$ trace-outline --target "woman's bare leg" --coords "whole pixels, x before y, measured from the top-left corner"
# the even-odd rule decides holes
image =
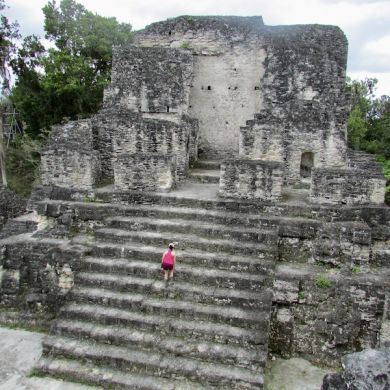
[[[167,283],[169,275],[169,270],[164,270],[164,279]]]
[[[173,278],[173,269],[169,271],[169,279],[172,280]]]

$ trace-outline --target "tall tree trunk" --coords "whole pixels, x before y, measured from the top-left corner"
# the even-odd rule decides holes
[[[7,185],[6,171],[5,162],[5,148],[3,134],[3,125],[2,116],[1,114],[0,121],[0,180],[1,178],[0,185],[8,186]]]

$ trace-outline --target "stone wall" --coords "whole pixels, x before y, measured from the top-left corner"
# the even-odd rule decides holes
[[[367,223],[361,222],[323,222],[304,219],[303,220],[295,219],[294,220],[286,221],[280,226],[279,237],[279,260],[284,262],[313,263],[335,267],[340,267],[344,269],[349,270],[355,267],[366,269],[371,265],[372,255],[372,230]]]
[[[263,49],[252,44],[247,46],[236,44],[217,55],[200,55],[195,57],[194,66],[194,78],[190,98],[190,115],[199,119],[200,131],[199,147],[204,155],[211,157],[223,156],[228,157],[237,156],[239,151],[239,141],[240,127],[245,125],[247,119],[253,118],[254,114],[261,109],[260,82],[264,70],[263,63],[266,54]]]
[[[299,356],[308,358],[312,361],[324,363],[330,365],[337,365],[339,357],[346,353],[376,346],[378,345],[384,308],[385,294],[386,290],[381,279],[369,278],[364,275],[348,276],[319,269],[317,274],[312,271],[285,266],[279,266],[276,272],[274,287],[274,308],[271,326],[270,348],[274,353],[278,353],[285,357]]]
[[[186,176],[189,165],[190,126],[179,125],[171,121],[146,118],[142,118],[141,115],[133,115],[132,121],[115,127],[112,140],[112,144],[114,159],[118,160],[120,156],[122,164],[126,155],[131,155],[133,160],[136,153],[144,154],[144,157],[140,157],[140,161],[146,160],[147,153],[153,156],[157,153],[170,156],[166,161],[171,161],[171,156],[175,156],[175,164],[171,166],[177,170],[172,178],[182,179]],[[118,178],[119,171],[121,164],[115,163],[115,178]],[[115,182],[116,186],[123,188],[123,182],[119,183]],[[127,170],[137,168],[130,165],[126,167]],[[160,162],[164,161],[160,159]]]
[[[277,162],[244,160],[225,160],[221,165],[221,173],[219,194],[223,197],[254,199],[269,201],[280,200],[283,180],[283,175],[282,164]]]
[[[0,232],[8,219],[14,218],[24,213],[26,208],[27,201],[19,197],[18,195],[8,188],[0,185]]]
[[[95,183],[99,180],[100,174],[100,162],[98,152],[94,147],[94,141],[91,120],[81,120],[79,121],[71,122],[64,125],[54,126],[48,142],[42,150],[41,155],[41,163],[40,167],[41,179],[43,185],[83,189],[91,189]]]
[[[149,113],[160,115],[165,119],[170,116],[172,120],[179,120],[182,114],[187,114],[189,103],[189,92],[193,74],[193,58],[191,52],[181,49],[154,48],[130,46],[114,47],[113,58],[113,66],[111,76],[112,81],[109,87],[105,89],[103,106],[106,108],[114,106],[124,108],[134,112]]]
[[[103,108],[93,120],[94,131],[97,135],[98,147],[102,161],[102,175],[105,182],[115,182],[116,189],[142,189],[143,184],[145,189],[168,189],[175,185],[175,180],[181,180],[186,176],[190,161],[195,162],[197,158],[198,122],[187,115],[189,104],[189,95],[193,74],[193,57],[189,51],[181,49],[173,49],[128,46],[114,49],[114,54],[111,85],[105,90]],[[146,153],[152,153],[151,161],[147,162]],[[131,164],[137,160],[141,165],[137,167]],[[148,167],[152,168],[150,174],[144,170]],[[154,186],[150,181],[152,177],[155,181]],[[166,161],[166,167],[161,166]]]
[[[253,160],[259,160],[283,162],[285,142],[283,128],[283,123],[281,120],[270,115],[267,122],[260,123],[253,120],[247,121],[247,125],[240,128],[239,153],[241,157]]]
[[[149,191],[164,190],[170,190],[176,184],[176,158],[170,154],[154,153],[150,153],[122,154],[117,156],[114,167],[115,188],[119,190],[145,190]]]
[[[386,180],[382,173],[378,173],[372,170],[347,169],[317,168],[312,170],[312,178],[310,196],[311,202],[325,204],[346,204],[350,205],[355,204],[384,204]]]
[[[183,47],[194,54],[194,76],[190,92],[189,115],[199,120],[199,150],[208,157],[230,157],[238,155],[239,129],[260,110],[262,103],[260,84],[264,71],[263,63],[266,54],[262,43],[263,39],[259,34],[264,26],[261,17],[187,17],[183,16],[171,21],[154,23],[135,35],[135,42],[140,46]]]
[[[34,240],[27,234],[0,241],[0,307],[10,307],[27,312],[44,313],[54,315],[61,307],[67,294],[73,286],[74,273],[80,263],[80,258],[84,255],[84,251],[76,245],[70,245],[66,241],[52,239]]]
[[[314,156],[314,166],[345,166],[346,152],[346,122],[349,102],[345,87],[345,77],[347,54],[347,42],[344,34],[338,27],[309,25],[308,26],[271,27],[267,36],[268,51],[266,71],[262,82],[264,109],[255,117],[255,121],[263,124],[268,122],[270,116],[276,124],[274,132],[281,132],[283,141],[283,156],[285,163],[285,184],[292,184],[300,180],[300,166],[302,154],[310,151]]]

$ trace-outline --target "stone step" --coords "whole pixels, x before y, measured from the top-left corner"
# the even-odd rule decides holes
[[[214,253],[197,250],[187,250],[175,249],[176,255],[179,263],[191,265],[196,263],[199,267],[214,268],[233,271],[242,271],[246,272],[267,274],[273,270],[275,262],[274,263],[275,254],[272,252],[265,252],[261,253],[257,256],[237,255],[222,252]],[[155,263],[160,263],[165,248],[158,246],[143,245],[139,243],[130,242],[125,244],[117,243],[96,242],[96,241],[84,236],[77,236],[72,242],[80,244],[90,248],[90,252],[92,256],[101,257],[110,257],[134,259],[138,259]]]
[[[253,349],[247,349],[232,345],[225,345],[218,343],[195,341],[191,340],[192,337],[180,338],[169,335],[160,336],[153,333],[144,331],[137,329],[130,329],[117,326],[106,326],[88,322],[63,320],[57,320],[51,330],[57,335],[77,337],[83,339],[90,339],[102,343],[128,347],[137,347],[148,350],[153,350],[165,354],[172,354],[176,356],[185,356],[211,362],[216,362],[234,365],[254,370],[264,366],[267,358],[267,354],[260,346],[257,350]]]
[[[99,344],[72,338],[49,336],[43,340],[44,353],[56,357],[63,357],[110,366],[114,368],[119,368],[127,373],[144,373],[149,376],[156,375],[169,378],[174,378],[178,376],[183,376],[190,380],[198,382],[205,386],[212,385],[235,387],[258,388],[263,385],[263,374],[262,370],[254,371],[239,367],[223,364],[203,362],[195,359],[169,355],[164,355],[160,353],[120,347]]]
[[[3,227],[2,227],[0,223],[0,240],[16,235],[33,232],[37,229],[38,225],[38,221],[36,217],[33,213],[28,213],[15,218],[11,218],[7,221]]]
[[[217,239],[209,239],[200,237],[192,234],[174,233],[169,235],[159,232],[139,231],[128,231],[120,229],[108,228],[102,228],[95,231],[95,239],[107,242],[121,243],[134,242],[150,245],[159,246],[166,248],[170,242],[178,242],[180,248],[188,250],[192,249],[203,250],[211,252],[225,252],[233,254],[243,254],[257,256],[261,255],[265,252],[276,252],[277,247],[259,243],[241,242],[229,240]]]
[[[126,306],[129,308],[147,313],[152,313],[183,318],[219,322],[249,328],[255,328],[267,319],[267,310],[270,311],[270,304],[254,309],[249,309],[225,305],[219,305],[218,302],[205,304],[192,300],[184,301],[170,297],[164,299],[163,297],[154,297],[146,298],[140,295],[136,288],[149,281],[144,279],[138,279],[139,285],[132,284],[127,277],[120,278],[118,287],[121,294],[125,292],[128,293],[122,297],[119,297],[113,293],[107,295],[113,296],[111,301],[104,297],[106,287],[114,288],[117,278],[113,278],[110,274],[105,276],[100,274],[90,276],[84,273],[81,277],[77,277],[77,281],[82,288],[89,287],[96,287],[101,291],[91,296],[82,295],[77,289],[73,295],[73,302],[83,301],[101,303],[102,302],[111,307],[112,303],[119,303],[119,306]],[[123,279],[128,279],[128,284],[124,287],[122,286]],[[93,280],[96,284],[92,284]]]
[[[114,215],[121,215],[126,216],[129,209],[143,208],[147,213],[151,208],[164,210],[168,209],[183,209],[196,210],[194,219],[197,219],[197,214],[201,220],[208,212],[216,213],[220,216],[231,213],[240,220],[252,217],[271,220],[276,218],[278,224],[280,218],[293,218],[313,220],[340,220],[340,216],[332,214],[340,210],[333,207],[317,206],[306,204],[295,204],[281,203],[277,205],[249,200],[224,199],[216,197],[203,197],[195,193],[183,193],[176,191],[169,193],[154,193],[131,191],[116,191],[111,188],[101,188],[95,190],[93,199],[84,202],[79,200],[82,195],[77,192],[68,194],[61,192],[51,194],[51,199],[35,202],[34,207],[39,214],[55,217],[67,212],[74,213],[82,219],[87,220],[103,219]],[[353,208],[349,211],[354,212]]]
[[[190,170],[189,177],[190,180],[202,183],[219,183],[220,177],[220,170],[202,169],[196,168]]]
[[[214,287],[241,288],[249,289],[258,287],[260,282],[261,287],[265,285],[265,278],[269,275],[270,271],[266,272],[247,272],[235,269],[227,270],[209,267],[204,267],[195,261],[191,263],[188,262],[184,263],[177,257],[175,269],[175,281],[192,282],[195,280],[203,285],[210,285]],[[161,256],[154,261],[149,261],[109,257],[109,258],[89,256],[85,258],[79,266],[80,270],[113,274],[129,275],[151,278],[160,278],[163,273],[161,266]]]
[[[197,160],[194,166],[194,168],[206,170],[218,170],[220,169],[221,161],[219,160],[204,160],[201,159]]]
[[[249,308],[227,305],[221,305],[217,302],[205,304],[194,301],[184,301],[168,296],[162,297],[150,296],[146,296],[139,293],[128,293],[112,291],[100,288],[86,287],[75,287],[72,292],[72,302],[81,304],[90,303],[128,310],[138,311],[150,314],[156,314],[160,313],[164,316],[174,316],[177,318],[195,318],[208,321],[220,322],[248,328],[253,327],[267,316],[271,308],[271,300],[264,301],[255,308]]]
[[[386,268],[390,268],[390,249],[377,249],[373,251],[372,256],[371,263],[376,266],[378,267],[378,266]]]
[[[200,268],[194,268],[177,265],[174,274],[174,279],[176,283],[183,282],[195,283],[204,287],[208,286],[216,288],[236,289],[256,291],[261,291],[270,285],[270,278],[266,275],[259,275],[241,272],[232,272],[214,269]],[[77,280],[82,281],[94,278],[96,283],[100,283],[99,286],[110,286],[116,283],[120,283],[123,288],[136,288],[135,282],[134,278],[152,280],[162,280],[163,274],[160,264],[155,264],[153,268],[152,263],[142,262],[132,262],[124,268],[127,270],[126,275],[122,267],[122,273],[90,272],[92,261],[86,264],[89,269],[87,272],[79,272],[76,276]],[[98,263],[102,269],[103,267],[102,262],[97,259],[93,262],[93,266]],[[139,288],[142,288],[142,281]]]
[[[74,360],[69,360],[62,358],[47,357],[40,358],[35,368],[35,372],[69,381],[79,382],[97,386],[101,386],[106,389],[122,389],[145,390],[172,390],[173,388],[179,390],[204,390],[204,387],[198,383],[172,378],[168,379],[157,376],[149,376],[144,374],[128,373],[108,367],[102,367],[101,364],[95,365],[89,362],[87,363]]]
[[[246,348],[256,348],[260,345],[266,346],[268,342],[268,338],[269,318],[261,320],[256,326],[257,329],[247,329],[240,327],[227,324],[221,324],[209,321],[193,320],[143,313],[90,304],[82,304],[70,303],[62,308],[60,314],[59,318],[63,319],[94,322],[104,325],[118,325],[126,327],[133,327],[139,330],[151,331],[163,337],[167,335],[175,335],[175,337],[190,337],[194,340],[208,341],[226,344],[239,345]]]
[[[95,191],[97,202],[119,202],[127,205],[134,204],[151,206],[151,205],[168,208],[168,207],[198,209],[203,211],[230,212],[246,216],[259,215],[270,218],[277,216],[282,217],[333,220],[335,215],[328,215],[331,213],[337,213],[338,210],[333,207],[326,207],[317,205],[280,203],[276,205],[272,203],[249,200],[222,199],[215,196],[211,197],[202,192],[202,185],[199,185],[200,195],[195,191],[188,192],[177,190],[170,193],[150,193],[129,191],[125,192],[102,188]],[[217,184],[207,184],[214,187],[217,192]]]
[[[143,293],[145,288],[149,297],[166,298],[189,301],[205,304],[217,304],[221,306],[235,306],[252,309],[259,309],[263,310],[272,303],[272,293],[271,286],[255,292],[250,291],[212,286],[182,282],[176,280],[167,286],[161,277],[159,280],[125,276],[123,275],[119,278],[113,275],[91,273],[80,273],[76,275],[76,279],[79,285],[74,287],[71,294],[75,294],[90,288],[94,288],[98,284],[103,285],[105,297],[110,302],[114,302],[119,307],[128,308],[125,291],[135,294]],[[114,295],[119,287],[121,296],[119,300]]]
[[[178,233],[185,232],[203,237],[212,238],[233,239],[242,241],[249,241],[266,243],[270,243],[275,246],[278,241],[278,235],[276,229],[242,227],[233,225],[225,225],[205,223],[194,220],[172,219],[159,219],[147,217],[126,217],[119,216],[106,219],[109,227],[132,231],[152,231],[172,233],[173,232]]]
[[[226,201],[222,200],[217,203],[213,202],[209,205],[205,202],[193,200],[183,199],[184,205],[164,205],[164,202],[158,205],[154,204],[119,204],[95,202],[88,203],[56,200],[46,200],[37,203],[37,213],[51,217],[59,217],[64,214],[74,214],[81,220],[87,221],[92,220],[102,221],[115,215],[128,216],[135,216],[166,220],[175,219],[193,220],[221,224],[226,224],[234,226],[261,227],[273,227],[278,225],[282,217],[273,215],[256,213],[253,208],[246,211],[238,210],[237,205],[231,204],[231,209],[224,209],[223,206]],[[218,203],[223,203],[219,208]]]

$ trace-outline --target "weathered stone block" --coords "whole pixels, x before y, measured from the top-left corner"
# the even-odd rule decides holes
[[[113,53],[112,83],[104,92],[104,108],[114,107],[123,108],[136,112],[162,114],[167,118],[178,117],[187,113],[189,103],[189,95],[193,72],[193,57],[190,51],[178,48],[144,47],[128,45],[114,48]]]
[[[15,193],[11,190],[5,187],[0,184],[0,239],[1,237],[1,230],[7,221],[8,219],[17,217],[25,212],[26,208],[26,201],[22,199]]]
[[[326,204],[345,204],[349,205],[360,204],[384,204],[386,180],[382,173],[359,170],[347,169],[315,168],[312,173],[312,179],[310,196],[310,200],[315,203]]]
[[[314,247],[313,256],[316,261],[331,264],[335,266],[347,265],[351,266],[355,265],[364,266],[368,266],[370,257],[371,235],[371,230],[367,224],[356,222],[345,222],[343,223],[337,222],[335,223],[325,223],[318,229],[314,243]]]
[[[163,190],[170,190],[174,185],[176,181],[176,159],[171,155],[152,153],[147,154],[141,153],[137,153],[130,155],[124,154],[117,156],[114,168],[115,185],[117,189],[126,190],[146,190],[150,191]]]
[[[221,174],[219,195],[225,197],[252,199],[256,199],[270,201],[280,200],[283,180],[283,171],[282,164],[277,162],[245,160],[225,160],[221,165]]]
[[[275,307],[272,315],[273,319],[271,324],[271,328],[270,349],[274,352],[281,354],[281,356],[286,357],[286,358],[291,356],[293,352],[293,338],[294,322],[294,318],[289,308],[279,308]]]
[[[92,131],[92,126],[90,120],[83,120],[81,121],[73,122],[63,125],[53,127],[49,140],[43,149],[41,155],[41,164],[40,168],[42,184],[46,186],[53,186],[84,189],[91,189],[98,180],[100,175],[100,163],[97,150],[94,149],[94,141]]]
[[[368,350],[347,355],[342,358],[342,372],[337,374],[329,375],[325,376],[321,390],[342,390],[346,389],[361,390],[369,389],[376,390],[384,390],[390,388],[390,353],[389,349],[381,350],[368,349]]]

